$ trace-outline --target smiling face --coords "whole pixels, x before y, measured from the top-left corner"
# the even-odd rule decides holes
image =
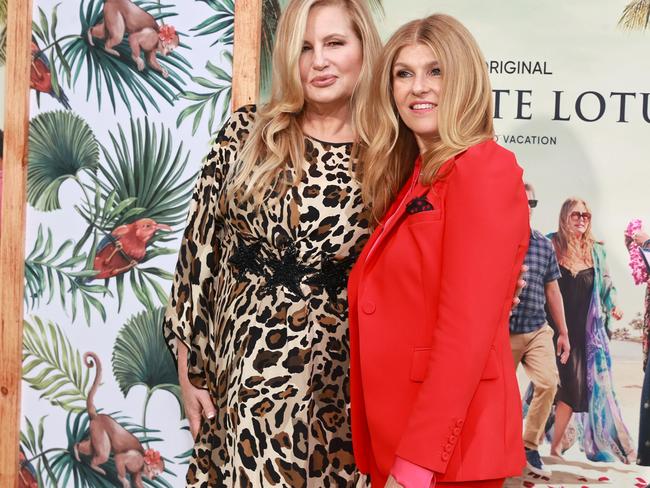
[[[438,112],[438,103],[440,98],[442,85],[442,72],[438,61],[429,47],[423,44],[414,44],[402,47],[395,59],[392,71],[392,89],[395,104],[402,120],[414,134],[421,152],[427,146],[427,142],[433,140],[438,134],[439,125]]]
[[[354,30],[348,11],[342,5],[317,5],[310,10],[305,31],[303,47],[299,63],[300,77],[306,105],[318,105],[322,109],[349,102],[357,83],[362,66],[363,59],[362,44]]]

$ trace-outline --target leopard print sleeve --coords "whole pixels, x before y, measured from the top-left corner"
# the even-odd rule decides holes
[[[255,107],[249,106],[236,111],[224,125],[213,142],[212,147],[203,164],[192,195],[187,223],[181,243],[170,296],[163,321],[163,336],[175,360],[178,356],[177,338],[188,347],[188,379],[198,388],[207,388],[209,365],[214,355],[210,342],[212,309],[214,301],[214,281],[219,272],[220,237],[223,221],[218,203],[231,162],[235,160],[242,139],[247,133]]]

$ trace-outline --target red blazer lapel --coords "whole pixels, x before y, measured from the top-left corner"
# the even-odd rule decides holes
[[[437,194],[441,191],[445,184],[446,177],[432,185],[423,185],[418,181],[421,170],[421,158],[419,155],[414,165],[414,170],[412,175],[402,188],[384,217],[375,229],[366,244],[359,258],[357,263],[361,268],[361,274],[368,270],[373,257],[382,243],[404,216],[407,206],[411,199],[410,196],[415,193],[419,196],[424,196],[433,191]],[[451,167],[456,159],[464,153],[462,153],[444,163],[440,170],[444,172],[450,172],[454,170]],[[435,200],[434,205],[440,205],[440,194]]]
[[[366,245],[367,253],[365,257],[365,264],[367,264],[377,248],[404,215],[409,195],[416,184],[420,174],[421,163],[421,159],[419,156],[415,163],[413,172],[410,178],[404,185],[396,197],[395,202],[375,230],[369,241]]]

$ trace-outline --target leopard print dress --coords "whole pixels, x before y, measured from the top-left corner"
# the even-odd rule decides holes
[[[164,336],[175,357],[177,336],[188,346],[188,377],[195,386],[208,389],[217,409],[217,417],[204,421],[195,444],[187,476],[187,487],[345,487],[366,486],[366,478],[356,470],[353,457],[349,419],[349,354],[346,283],[349,270],[368,237],[368,223],[350,161],[351,145],[327,143],[306,137],[303,180],[282,197],[267,201],[257,212],[250,203],[226,199],[227,187],[238,159],[237,153],[254,120],[254,106],[236,111],[218,135],[194,191],[188,224],[183,238],[164,326]]]

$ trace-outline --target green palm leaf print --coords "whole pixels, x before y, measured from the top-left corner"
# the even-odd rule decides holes
[[[39,114],[30,121],[27,187],[27,200],[35,209],[43,211],[51,211],[60,209],[59,192],[61,185],[68,179],[77,179],[81,172],[95,173],[98,165],[99,147],[93,132],[87,122],[74,113],[66,111],[53,111]]]
[[[198,25],[190,30],[195,31],[197,36],[206,36],[215,34],[219,35],[216,40],[212,42],[210,46],[214,46],[218,43],[226,45],[232,45],[234,41],[234,0],[198,0],[205,3],[216,12]]]
[[[47,303],[51,302],[58,287],[60,302],[64,309],[71,307],[72,318],[74,322],[77,312],[77,298],[81,297],[86,324],[90,325],[92,308],[99,314],[106,321],[106,312],[103,303],[97,296],[112,295],[106,286],[100,285],[94,285],[84,280],[95,275],[95,271],[83,269],[87,258],[85,253],[72,250],[70,257],[66,257],[73,244],[72,239],[67,240],[54,251],[52,230],[48,229],[46,238],[41,225],[39,226],[36,239],[32,250],[25,259],[25,288],[24,297],[26,305],[32,309],[40,304],[40,300],[49,292]]]
[[[0,24],[0,66],[4,66],[6,63],[7,35],[7,29],[5,25]]]
[[[51,486],[56,486],[57,481],[51,469],[47,453],[44,449],[43,442],[45,430],[44,423],[46,416],[42,416],[35,429],[33,424],[29,418],[25,417],[25,429],[20,432],[20,443],[21,451],[24,453],[25,459],[21,461],[21,470],[24,469],[24,465],[31,465],[35,471],[36,479],[39,487],[45,487],[47,482]],[[35,462],[36,466],[32,466]]]
[[[6,24],[7,18],[7,0],[0,0],[0,23],[5,24]]]
[[[181,98],[194,102],[183,110],[179,115],[176,122],[178,128],[185,119],[193,115],[193,119],[192,134],[194,135],[200,124],[206,108],[209,108],[209,114],[207,128],[209,134],[214,134],[213,126],[215,121],[216,109],[219,100],[222,100],[222,108],[216,121],[219,127],[223,124],[230,111],[231,98],[232,92],[232,79],[230,74],[212,63],[208,61],[206,68],[213,76],[212,81],[203,77],[194,77],[191,79],[207,91],[201,92],[187,91]],[[232,55],[228,52],[224,52],[224,57],[232,64]]]
[[[159,389],[165,390],[175,395],[183,414],[183,405],[181,399],[176,367],[161,333],[161,326],[164,316],[164,307],[158,307],[152,310],[144,311],[131,317],[124,325],[118,334],[113,351],[112,360],[113,372],[122,393],[126,397],[132,388],[139,385],[144,386],[147,390],[143,416],[143,425],[146,425],[146,409],[151,396]]]
[[[197,32],[196,36],[219,35],[211,45],[220,44],[227,46],[232,46],[234,39],[234,0],[201,0],[216,12],[191,30]],[[260,92],[266,93],[271,80],[272,52],[277,25],[281,12],[281,8],[278,0],[263,0],[262,7],[261,59],[260,63],[261,83]]]
[[[119,225],[144,217],[154,219],[156,222],[174,226],[184,223],[192,190],[195,174],[183,178],[190,154],[183,147],[183,142],[173,137],[170,129],[165,129],[162,123],[159,129],[147,120],[131,120],[130,124],[130,139],[122,127],[118,124],[118,132],[109,134],[113,148],[101,147],[106,163],[100,166],[98,174],[99,189],[105,202],[111,193],[115,191],[117,203],[133,199],[123,212],[111,225]],[[126,217],[126,211],[140,207],[140,212]]]
[[[84,410],[89,386],[90,374],[88,369],[83,365],[80,353],[73,348],[69,340],[58,325],[51,321],[46,324],[38,317],[33,317],[33,323],[24,320],[23,359],[23,380],[35,390],[41,392],[41,396],[55,406],[59,406],[71,412],[80,412]]]

